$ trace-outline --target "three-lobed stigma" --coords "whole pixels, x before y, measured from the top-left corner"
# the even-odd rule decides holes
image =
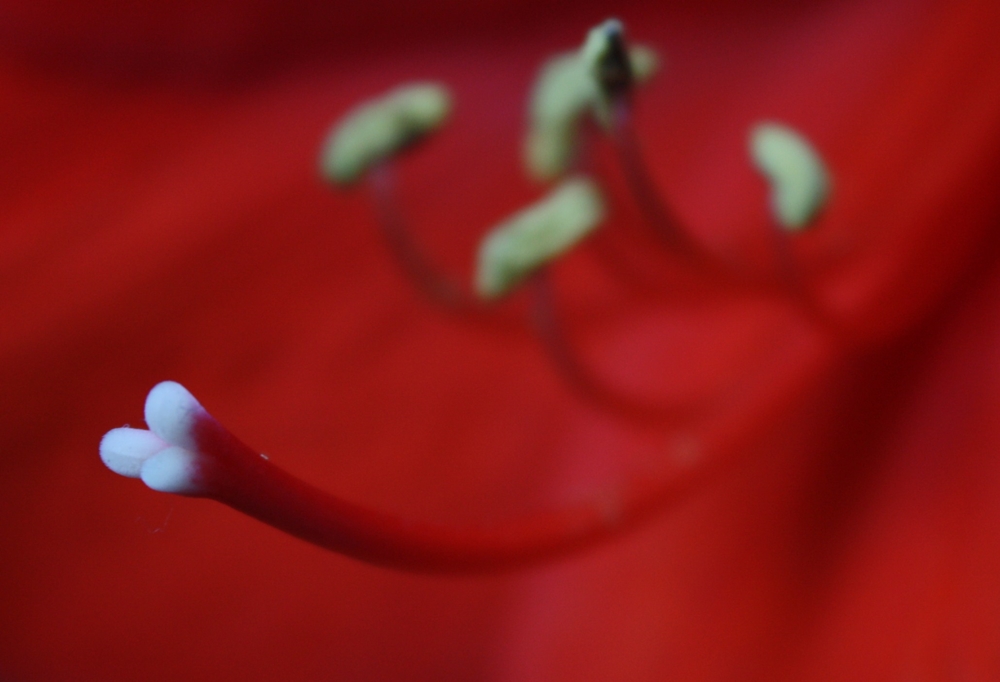
[[[102,460],[109,469],[123,476],[141,479],[149,488],[162,492],[193,495],[201,493],[196,439],[194,438],[195,424],[207,414],[195,398],[179,383],[167,381],[159,384],[150,391],[145,404],[145,417],[149,430],[124,427],[111,430],[102,439],[99,450]]]

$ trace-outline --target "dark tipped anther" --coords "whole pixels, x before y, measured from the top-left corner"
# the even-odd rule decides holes
[[[594,76],[606,97],[615,98],[623,95],[631,90],[634,80],[631,62],[626,44],[623,24],[615,19],[609,19],[594,30],[598,34],[588,38],[587,49],[594,49],[592,69]]]

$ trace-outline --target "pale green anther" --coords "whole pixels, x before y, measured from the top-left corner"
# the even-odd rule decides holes
[[[556,55],[543,65],[533,90],[529,108],[529,128],[525,145],[525,160],[530,176],[542,181],[550,180],[566,172],[575,154],[580,121],[588,111],[592,111],[601,123],[607,124],[607,117],[602,95],[591,71],[592,59],[586,52],[591,41],[589,36],[582,50]],[[659,61],[655,51],[645,45],[629,46],[628,53],[634,81],[640,83],[647,81],[657,70]]]
[[[494,299],[504,296],[537,269],[575,246],[601,223],[605,216],[604,202],[596,184],[587,179],[578,177],[563,182],[547,197],[507,219],[490,231],[481,244],[475,281],[475,291],[482,299]]]
[[[771,206],[778,223],[788,231],[799,231],[807,227],[827,203],[831,189],[831,181],[825,163],[810,143],[799,133],[785,125],[771,122],[756,124],[752,129],[749,138],[751,156],[756,166],[767,178],[771,186]]]
[[[545,63],[536,82],[530,102],[528,134],[525,149],[526,164],[531,175],[540,180],[549,180],[563,173],[568,168],[575,150],[579,120],[597,96],[596,87],[583,68],[578,54],[574,52],[555,56]]]
[[[378,98],[361,104],[348,113],[334,128],[323,148],[320,158],[321,172],[326,179],[338,184],[348,184],[354,182],[371,166],[389,157],[404,147],[418,140],[443,124],[451,110],[451,95],[443,85],[431,83],[415,83],[398,87]]]

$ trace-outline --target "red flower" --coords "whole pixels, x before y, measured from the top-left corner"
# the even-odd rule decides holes
[[[628,196],[612,181],[616,227],[557,267],[562,309],[584,356],[613,383],[652,399],[715,400],[712,420],[683,431],[640,428],[580,400],[556,375],[522,324],[472,324],[431,308],[412,291],[388,259],[364,196],[332,194],[313,178],[316,148],[329,122],[356,102],[406,79],[432,77],[452,84],[459,106],[448,130],[402,164],[403,197],[422,236],[450,269],[465,272],[483,227],[538,196],[519,168],[524,93],[542,57],[573,45],[604,10],[590,5],[568,15],[546,1],[482,7],[442,0],[431,7],[375,1],[344,7],[220,1],[189,7],[6,4],[0,58],[0,245],[3,462],[0,675],[17,679],[898,679],[990,679],[998,676],[1000,527],[995,316],[1000,310],[995,228],[1000,206],[1000,11],[993,2],[713,3],[615,7],[637,37],[662,49],[669,66],[638,103],[638,126],[656,177],[693,233],[710,249],[768,268],[766,192],[744,151],[747,128],[761,119],[785,119],[817,143],[834,177],[834,195],[817,230],[797,239],[793,254],[839,333],[816,328],[789,299],[664,286],[677,281],[654,243],[642,243]],[[415,518],[454,522],[490,521],[600,493],[613,480],[732,452],[717,480],[631,536],[551,566],[486,578],[430,578],[373,568],[316,549],[211,503],[161,496],[108,474],[94,452],[101,433],[127,419],[139,425],[142,395],[167,377],[183,382],[238,435],[323,489]],[[645,289],[612,275],[601,256],[622,253]]]

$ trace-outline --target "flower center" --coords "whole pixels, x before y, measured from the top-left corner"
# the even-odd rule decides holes
[[[627,45],[623,24],[611,19],[590,31],[581,50],[555,57],[543,67],[533,93],[525,151],[528,174],[539,180],[558,183],[544,198],[501,221],[482,239],[474,281],[469,287],[438,269],[425,251],[396,197],[394,156],[423,142],[448,119],[452,98],[445,87],[431,82],[402,86],[351,111],[334,130],[321,155],[321,174],[337,185],[367,184],[391,255],[414,286],[435,303],[465,318],[490,315],[517,287],[528,285],[534,304],[530,324],[559,374],[580,398],[624,420],[675,432],[703,407],[680,401],[652,401],[635,396],[603,379],[601,370],[583,361],[562,323],[556,288],[549,273],[561,258],[611,221],[601,183],[584,172],[578,151],[583,137],[599,129],[614,149],[632,198],[650,233],[657,237],[667,260],[713,286],[788,300],[820,327],[827,324],[792,256],[790,239],[814,222],[829,196],[830,178],[819,156],[801,135],[778,123],[756,126],[749,137],[753,161],[772,185],[773,236],[780,272],[762,274],[716,254],[698,242],[661,195],[647,165],[631,118],[637,86],[650,78],[658,61],[651,49]],[[586,547],[631,528],[711,478],[732,448],[698,442],[664,474],[652,478],[631,480],[584,503],[520,519],[492,528],[453,528],[418,523],[336,498],[296,479],[231,434],[181,385],[166,381],[151,390],[144,409],[149,430],[115,428],[103,438],[100,449],[105,465],[121,475],[140,478],[153,490],[214,499],[307,541],[366,561],[406,569],[440,571],[495,570],[550,558]]]

